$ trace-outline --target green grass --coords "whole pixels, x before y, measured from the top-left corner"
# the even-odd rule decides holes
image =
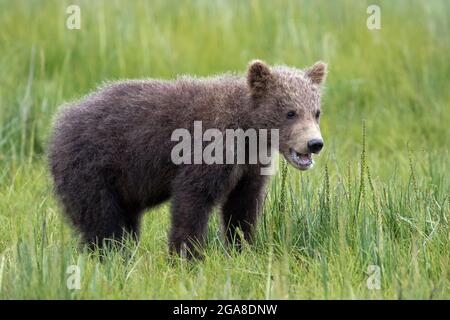
[[[366,28],[368,2],[360,1],[133,1],[80,1],[82,24],[81,30],[66,30],[65,23],[67,1],[0,1],[0,213],[0,298],[134,298],[141,299],[184,298],[191,299],[204,298],[351,299],[450,298],[449,167],[448,147],[450,115],[449,1],[380,1],[382,29],[371,31]],[[302,67],[321,59],[329,62],[330,71],[323,101],[322,133],[326,141],[326,148],[312,171],[301,173],[292,168],[283,168],[271,182],[254,245],[229,256],[224,248],[215,213],[211,220],[205,261],[191,264],[181,261],[169,263],[167,254],[168,204],[150,212],[145,217],[142,241],[138,247],[130,245],[131,257],[111,253],[103,262],[77,250],[77,239],[65,222],[53,196],[45,156],[46,143],[55,111],[63,102],[79,98],[105,80],[146,77],[172,78],[181,73],[208,75],[232,70],[243,71],[252,58],[261,58],[272,64],[281,63]],[[75,264],[81,269],[81,290],[68,290],[66,268]],[[369,264],[381,267],[381,290],[369,290],[366,285]]]

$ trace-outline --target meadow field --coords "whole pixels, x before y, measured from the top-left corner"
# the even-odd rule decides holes
[[[0,299],[450,299],[449,171],[450,75],[450,2],[444,0],[418,1],[206,1],[153,0],[149,1],[64,1],[0,0]],[[300,172],[280,161],[280,169],[271,181],[254,243],[239,253],[225,249],[216,214],[211,217],[204,260],[192,263],[181,260],[169,261],[167,250],[170,203],[145,214],[141,244],[128,243],[131,256],[111,252],[101,261],[94,255],[78,250],[78,239],[61,215],[61,210],[53,195],[46,159],[47,142],[55,113],[62,103],[78,99],[105,81],[126,78],[174,78],[180,74],[210,75],[230,71],[244,73],[249,61],[257,57],[269,63],[305,67],[320,59],[329,63],[329,73],[323,98],[321,128],[326,144],[312,171]],[[81,29],[73,30],[66,28],[66,7],[75,3],[81,8]],[[381,10],[381,29],[369,30],[366,24],[369,4],[377,4]],[[74,270],[79,270],[80,287],[70,285]]]

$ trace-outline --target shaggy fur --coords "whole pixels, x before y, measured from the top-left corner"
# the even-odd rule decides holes
[[[266,180],[260,173],[260,165],[208,165],[204,164],[174,165],[170,157],[173,146],[179,142],[170,141],[173,130],[184,127],[192,132],[194,120],[202,120],[203,129],[216,128],[223,131],[227,128],[278,128],[280,132],[280,151],[288,159],[289,147],[294,147],[299,151],[305,148],[311,132],[311,127],[318,127],[318,120],[315,116],[320,106],[320,85],[326,73],[326,64],[318,63],[306,71],[285,67],[269,67],[261,61],[255,61],[250,64],[247,76],[228,75],[206,78],[181,77],[174,81],[152,80],[136,80],[111,83],[80,101],[63,109],[56,121],[49,152],[50,169],[54,180],[54,188],[68,218],[80,233],[85,244],[97,244],[107,239],[122,239],[126,233],[138,238],[142,212],[172,198],[172,214],[169,247],[172,252],[180,252],[186,247],[189,253],[196,253],[197,244],[203,244],[209,214],[214,206],[220,205],[226,237],[230,242],[236,240],[236,229],[240,227],[246,240],[250,241],[257,217],[262,206]],[[286,119],[286,112],[296,110],[297,119]]]

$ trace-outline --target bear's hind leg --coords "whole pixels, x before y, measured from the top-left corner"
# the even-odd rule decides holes
[[[76,224],[82,235],[82,241],[91,248],[106,247],[113,247],[122,246],[127,239],[137,241],[139,237],[140,221],[141,216],[139,211],[123,207],[115,194],[106,189],[101,189],[97,191],[97,195],[90,204],[86,206],[83,215],[83,219],[78,221]]]

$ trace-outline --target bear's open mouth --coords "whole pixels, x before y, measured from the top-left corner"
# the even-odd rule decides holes
[[[290,157],[293,163],[300,169],[305,170],[310,168],[314,163],[311,153],[304,154],[296,152],[296,151],[291,148],[290,149]]]

